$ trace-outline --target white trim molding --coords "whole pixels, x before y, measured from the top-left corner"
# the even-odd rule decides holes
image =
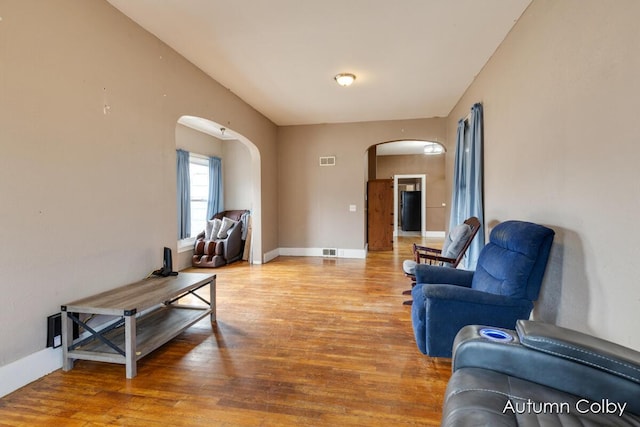
[[[177,242],[177,251],[178,253],[182,253],[190,251],[192,251],[194,248],[196,238],[194,237],[190,237],[185,239],[179,240]]]
[[[264,261],[264,263],[269,263],[267,262],[271,261],[276,258],[280,255],[279,249],[275,249],[268,252],[264,253],[263,257]],[[254,259],[254,263],[259,264],[259,262],[255,262],[255,260]]]
[[[22,387],[62,367],[62,348],[60,347],[55,349],[51,348],[46,348],[16,361],[0,367],[0,398],[17,390]]]
[[[280,256],[298,256],[319,257],[323,257],[323,248],[279,248],[278,251]],[[343,249],[337,248],[337,256],[329,258],[343,258],[362,259],[366,259],[367,252],[366,249]]]
[[[425,231],[424,233],[424,237],[433,238],[445,238],[446,236],[446,232],[444,231]]]

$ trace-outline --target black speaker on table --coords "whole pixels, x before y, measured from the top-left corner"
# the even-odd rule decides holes
[[[170,248],[164,247],[163,265],[162,269],[157,270],[153,272],[153,275],[165,277],[170,276],[177,276],[179,272],[174,272],[172,266],[172,253]]]

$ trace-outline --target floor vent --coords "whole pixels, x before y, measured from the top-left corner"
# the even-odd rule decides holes
[[[323,256],[326,257],[336,257],[337,255],[337,249],[335,248],[323,248],[322,251]]]
[[[319,158],[319,162],[320,166],[335,166],[336,162],[336,157],[334,156],[324,156]]]

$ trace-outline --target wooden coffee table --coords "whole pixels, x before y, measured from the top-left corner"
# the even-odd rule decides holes
[[[202,273],[179,273],[179,276],[161,277],[152,277],[61,306],[62,324],[63,370],[68,371],[73,368],[74,360],[79,359],[126,364],[126,378],[134,378],[137,374],[137,361],[173,338],[209,314],[213,324],[216,320],[216,276]],[[94,329],[81,320],[80,313],[92,315],[106,315],[115,317]],[[210,286],[209,301],[194,292],[206,285]],[[189,306],[179,301],[188,295],[203,303]],[[78,324],[86,333],[73,340],[73,323]]]

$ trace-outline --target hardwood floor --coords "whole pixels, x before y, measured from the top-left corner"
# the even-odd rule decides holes
[[[125,379],[124,365],[79,361],[70,372],[57,371],[5,397],[0,400],[0,425],[5,426],[314,426],[376,426],[439,425],[444,392],[450,373],[450,359],[428,358],[419,352],[414,341],[410,318],[410,307],[402,305],[409,282],[402,272],[401,261],[410,257],[410,243],[421,239],[401,237],[393,252],[371,252],[366,260],[281,257],[267,264],[251,266],[244,262],[213,270],[217,277],[218,322],[213,328],[206,318],[138,363],[138,376],[131,380]]]

